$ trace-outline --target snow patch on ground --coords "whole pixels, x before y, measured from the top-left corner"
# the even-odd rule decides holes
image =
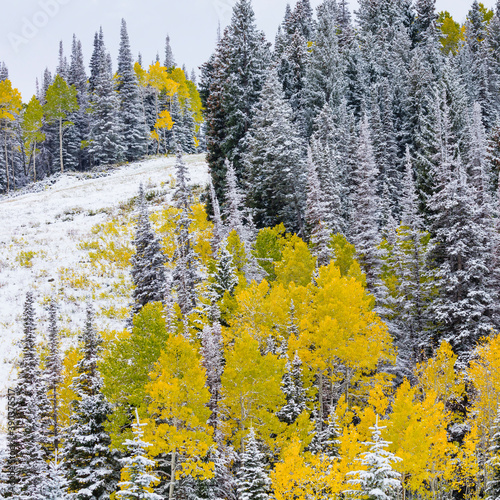
[[[140,182],[146,189],[166,191],[171,196],[175,172],[175,157],[161,157],[116,168],[102,177],[86,179],[83,175],[63,174],[53,183],[45,183],[42,191],[27,192],[0,199],[0,436],[5,430],[7,389],[15,378],[15,362],[19,354],[19,341],[22,335],[22,314],[25,294],[30,289],[34,291],[36,298],[36,309],[40,322],[39,332],[43,339],[47,316],[46,303],[49,296],[61,295],[60,268],[66,268],[70,271],[82,267],[89,255],[77,246],[83,239],[87,238],[96,224],[103,223],[118,212],[120,205],[129,202],[137,193]],[[59,304],[61,321],[64,328],[73,332],[83,326],[85,299],[77,296],[69,297],[63,295],[65,301]],[[203,155],[185,156],[192,185],[205,185],[208,178],[208,169]],[[117,328],[121,327],[99,316],[98,328]]]

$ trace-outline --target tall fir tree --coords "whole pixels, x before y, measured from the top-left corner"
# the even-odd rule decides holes
[[[47,478],[48,472],[46,460],[46,453],[42,445],[45,441],[46,431],[43,427],[43,413],[46,408],[46,396],[43,378],[40,369],[36,343],[34,300],[33,293],[27,292],[23,315],[24,333],[22,344],[22,356],[20,362],[17,383],[9,398],[8,417],[9,421],[7,471],[10,497],[31,498],[35,500],[41,500],[45,499],[42,489],[43,483]]]
[[[166,260],[162,250],[159,238],[155,233],[151,225],[143,187],[141,183],[139,190],[137,205],[138,214],[134,244],[136,251],[131,260],[132,268],[131,274],[134,287],[132,294],[133,301],[132,310],[132,317],[138,313],[145,305],[151,302],[163,302],[165,297],[166,283],[165,269],[164,265]]]
[[[263,453],[259,450],[259,444],[255,436],[255,432],[252,426],[245,442],[245,448],[241,455],[241,464],[237,473],[237,486],[238,498],[241,500],[268,500],[270,497],[270,488],[271,482],[265,466],[264,457]]]
[[[212,65],[212,69],[204,74],[205,79],[209,78],[208,93],[206,100],[207,138],[208,161],[215,190],[220,202],[224,202],[225,159],[232,161],[239,181],[243,176],[242,156],[244,149],[243,139],[249,129],[254,113],[254,107],[258,100],[264,83],[270,60],[269,45],[263,32],[259,31],[256,26],[254,12],[250,0],[238,0],[234,6],[231,22],[218,44]]]
[[[175,201],[175,205],[180,211],[176,224],[175,234],[176,238],[176,248],[174,256],[175,264],[173,275],[173,284],[177,291],[177,301],[182,313],[185,315],[189,314],[196,306],[197,301],[196,284],[198,280],[197,273],[197,259],[194,251],[192,238],[190,232],[190,227],[192,223],[192,213],[190,200],[189,179],[189,174],[180,149],[178,148],[177,152],[176,171],[176,184],[177,188],[174,195]]]
[[[127,161],[134,161],[143,157],[146,153],[148,138],[148,131],[143,120],[142,106],[137,78],[134,69],[129,39],[126,22],[122,18],[120,44],[118,57],[117,82],[117,90],[119,94],[120,106],[121,128],[121,133],[126,139],[125,143],[126,149],[124,156]]]
[[[80,337],[82,359],[77,364],[77,376],[73,379],[72,387],[77,399],[72,401],[72,412],[69,426],[66,430],[63,452],[69,485],[69,490],[77,500],[89,500],[97,498],[105,498],[115,491],[118,480],[118,468],[114,454],[110,449],[111,439],[105,428],[108,416],[111,412],[111,406],[102,393],[102,379],[98,368],[102,341],[93,324],[94,318],[93,310],[90,303],[87,307],[85,327]]]
[[[253,211],[257,227],[274,226],[282,222],[290,232],[304,233],[305,176],[304,144],[292,122],[292,112],[290,106],[285,100],[275,71],[271,71],[266,82],[246,139],[246,151],[245,156],[247,203]]]

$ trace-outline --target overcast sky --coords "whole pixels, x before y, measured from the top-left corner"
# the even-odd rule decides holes
[[[206,61],[214,49],[218,21],[223,27],[230,19],[232,6],[236,0],[36,0],[9,1],[2,0],[2,29],[0,33],[0,60],[4,60],[8,67],[13,84],[21,91],[24,101],[28,101],[35,90],[35,79],[41,76],[46,66],[53,70],[57,64],[59,40],[63,40],[68,57],[73,33],[82,40],[86,64],[90,60],[94,33],[102,24],[106,46],[111,53],[115,64],[119,41],[120,19],[126,18],[134,56],[141,51],[145,65],[153,62],[158,51],[163,62],[165,34],[169,33],[177,64],[185,63],[189,71]],[[259,27],[265,31],[270,41],[274,40],[276,30],[283,17],[285,7],[289,0],[253,0]],[[464,20],[472,0],[437,0],[437,10],[448,10],[459,22]],[[487,7],[493,7],[496,0],[482,0]],[[322,0],[310,0],[314,7],[320,4]],[[353,1],[352,8],[357,8]]]

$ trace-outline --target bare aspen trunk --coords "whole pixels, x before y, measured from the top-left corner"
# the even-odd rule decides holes
[[[34,142],[33,155],[33,173],[34,181],[35,183],[37,179],[36,172],[36,141]]]
[[[59,121],[59,133],[60,153],[60,159],[61,173],[64,173],[63,154],[63,150],[62,131],[62,118],[60,118]]]
[[[173,500],[175,481],[175,477],[176,457],[176,450],[172,451],[171,462],[171,472],[170,479],[169,496],[169,500]]]

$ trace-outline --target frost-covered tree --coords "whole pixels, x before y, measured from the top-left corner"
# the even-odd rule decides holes
[[[304,144],[292,122],[292,111],[284,96],[275,71],[271,71],[265,84],[252,121],[251,127],[246,138],[246,151],[245,156],[247,203],[253,211],[257,227],[268,227],[283,223],[289,231],[302,233],[305,225],[303,220],[305,189],[305,179]]]
[[[122,18],[120,45],[118,59],[117,82],[116,88],[119,93],[121,126],[121,133],[125,139],[124,143],[126,147],[124,155],[126,160],[131,161],[137,160],[143,157],[146,153],[148,138],[148,131],[143,120],[142,106],[140,92],[136,75],[134,71],[133,63],[126,23]]]
[[[283,422],[289,424],[293,424],[301,413],[306,409],[306,393],[302,379],[303,373],[301,360],[296,352],[292,362],[288,360],[285,369],[285,373],[283,377],[281,387],[287,402],[277,413],[278,418]]]
[[[244,450],[241,454],[241,463],[237,473],[237,491],[239,500],[266,500],[270,498],[270,489],[271,481],[265,465],[263,453],[260,451],[253,427],[252,427],[245,442]]]
[[[350,483],[356,485],[360,489],[347,492],[350,497],[355,498],[373,500],[394,500],[398,498],[402,488],[401,481],[401,474],[397,472],[393,469],[393,464],[401,460],[392,453],[387,450],[389,443],[383,440],[381,436],[381,431],[385,428],[378,425],[378,417],[374,427],[369,427],[372,432],[372,441],[364,443],[365,446],[369,447],[369,451],[365,452],[360,460],[364,470],[349,472],[348,476],[357,476],[353,479],[349,480]]]
[[[220,205],[212,182],[210,177],[209,182],[209,186],[211,203],[213,214],[212,220],[214,225],[212,242],[212,250],[214,255],[217,255],[221,244],[224,238],[225,233],[225,229],[222,220]]]
[[[127,477],[127,481],[122,481],[117,485],[122,489],[116,493],[116,497],[123,500],[161,500],[165,498],[151,491],[153,485],[160,480],[150,472],[155,465],[155,461],[151,460],[147,455],[147,449],[152,444],[143,441],[144,432],[142,428],[147,424],[141,423],[136,408],[136,420],[132,425],[134,437],[132,440],[128,439],[123,443],[127,448],[127,457],[120,460],[123,469],[123,474]]]
[[[373,293],[377,294],[380,276],[381,252],[379,248],[381,237],[379,229],[380,213],[380,200],[377,193],[377,182],[378,170],[375,162],[368,120],[366,116],[361,123],[359,140],[357,169],[354,175],[354,184],[352,196],[353,210],[350,228],[350,241],[355,245],[357,258],[363,271],[366,275],[368,289]]]
[[[122,159],[126,148],[123,140],[119,98],[116,92],[109,56],[104,46],[101,29],[101,33],[97,36],[98,44],[91,63],[91,87],[92,91],[91,102],[91,123],[90,136],[91,144],[89,150],[95,165],[103,165],[115,163]]]
[[[62,362],[61,357],[59,333],[57,325],[57,305],[53,299],[49,307],[49,332],[48,345],[49,351],[46,363],[45,371],[45,375],[50,401],[50,427],[49,432],[51,444],[56,453],[59,447],[60,441],[59,414],[59,390],[62,379]]]
[[[233,295],[238,282],[237,270],[233,262],[233,257],[224,244],[223,244],[220,249],[218,257],[215,263],[213,271],[209,274],[208,292],[213,302],[217,302],[221,300],[226,292]]]
[[[331,458],[339,457],[339,450],[341,430],[339,425],[337,416],[333,408],[332,408],[327,421],[324,423],[322,415],[318,415],[315,421],[315,433],[308,448],[312,453],[319,454],[323,454]]]
[[[111,412],[111,406],[102,393],[102,380],[98,367],[102,341],[93,324],[94,313],[90,303],[87,307],[85,328],[80,336],[81,351],[82,357],[77,365],[77,375],[73,380],[72,387],[77,399],[72,401],[72,412],[69,426],[65,432],[65,441],[62,455],[65,461],[65,466],[69,483],[69,489],[76,500],[89,500],[97,498],[104,498],[115,490],[117,482],[117,464],[113,453],[110,449],[111,439],[105,428],[108,416]]]
[[[174,68],[176,65],[170,41],[170,36],[168,35],[166,36],[165,47],[165,53],[164,66],[167,68]]]
[[[331,239],[330,231],[327,225],[326,207],[323,201],[324,197],[322,191],[315,163],[314,163],[311,150],[309,149],[307,167],[307,194],[305,214],[305,220],[310,238],[310,243],[312,247],[312,253],[317,257],[317,266],[327,266],[330,262],[332,256],[332,252],[330,247]]]
[[[213,183],[219,201],[224,204],[225,159],[228,158],[233,163],[238,179],[241,180],[243,174],[242,159],[244,144],[242,140],[250,127],[254,112],[254,107],[260,95],[266,76],[270,60],[269,45],[263,33],[256,28],[255,16],[250,0],[238,0],[234,5],[232,19],[219,42],[213,59],[209,67],[204,68],[202,86],[206,88],[207,156]]]
[[[151,302],[163,302],[166,288],[165,265],[165,257],[163,253],[159,239],[152,228],[149,217],[143,186],[140,185],[138,198],[138,217],[136,225],[136,233],[133,241],[136,251],[131,260],[132,268],[131,274],[134,287],[132,294],[133,301],[132,310],[132,315],[136,314],[147,304]]]
[[[69,500],[71,497],[67,490],[68,482],[65,475],[64,463],[58,460],[57,450],[53,459],[48,463],[48,474],[42,485],[43,498],[46,500]]]
[[[45,386],[39,365],[39,357],[37,351],[35,325],[34,298],[33,293],[27,292],[23,315],[24,333],[22,344],[22,356],[20,361],[17,384],[10,395],[8,412],[9,430],[7,438],[8,454],[6,465],[9,487],[9,494],[15,498],[31,498],[35,500],[43,500],[44,496],[41,488],[48,474],[46,460],[46,453],[42,445],[45,441],[46,431],[43,427],[43,413],[47,406],[46,399]]]
[[[197,275],[197,261],[193,246],[193,242],[189,230],[192,223],[192,214],[190,200],[190,192],[188,184],[189,180],[189,174],[180,149],[177,150],[176,172],[177,189],[174,195],[176,206],[180,211],[176,224],[175,234],[176,238],[176,247],[174,256],[175,266],[173,273],[173,284],[177,291],[177,301],[182,312],[185,315],[189,313],[196,307],[197,299],[196,291]]]

